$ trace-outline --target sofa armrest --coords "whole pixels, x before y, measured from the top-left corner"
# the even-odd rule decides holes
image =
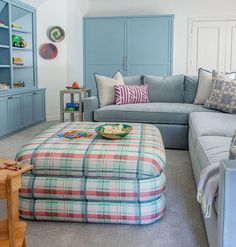
[[[93,97],[88,97],[84,99],[84,121],[92,121],[90,122],[94,121],[94,111],[98,109],[99,109],[99,102],[97,97],[95,96],[91,96]]]
[[[219,199],[218,212],[218,228],[217,226],[218,234],[217,232],[218,238],[218,247],[234,247],[236,243],[236,160],[221,161],[220,174]]]

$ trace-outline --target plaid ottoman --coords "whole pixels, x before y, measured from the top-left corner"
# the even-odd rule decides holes
[[[164,192],[166,181],[164,168],[166,163],[165,151],[159,130],[154,125],[140,124],[132,124],[133,130],[126,138],[114,141],[104,139],[96,134],[95,127],[105,123],[61,123],[45,131],[20,149],[15,159],[34,165],[32,172],[24,175],[22,181],[22,188],[20,194],[20,216],[25,219],[38,220],[84,222],[134,224],[148,224],[156,221],[164,215],[165,207],[165,199]],[[73,140],[61,139],[56,135],[71,130],[81,130],[93,133],[92,137]]]

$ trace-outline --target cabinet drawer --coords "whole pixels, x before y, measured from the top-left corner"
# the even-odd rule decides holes
[[[0,99],[0,120],[1,118],[0,125],[0,136],[3,136],[9,133],[9,121],[8,104],[8,98],[2,98],[4,99]]]
[[[13,97],[8,97],[9,116],[10,118],[10,131],[14,131],[18,130],[23,127],[22,118],[22,97],[20,96],[11,96]]]
[[[34,123],[34,97],[33,93],[29,93],[31,94],[24,94],[22,101],[23,103],[23,121],[24,127],[26,127]]]
[[[39,91],[34,93],[34,120],[36,123],[41,121],[45,120],[45,96],[44,91]]]

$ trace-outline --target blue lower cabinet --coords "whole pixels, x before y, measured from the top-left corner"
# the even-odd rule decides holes
[[[0,137],[3,137],[27,127],[40,122],[45,121],[45,90],[36,90],[32,92],[20,93],[13,95],[4,96],[0,97]]]
[[[45,95],[44,91],[39,91],[34,93],[34,121],[37,122],[35,123],[40,122],[45,120]]]
[[[16,95],[18,96],[12,96],[8,97],[9,117],[10,115],[10,131],[13,132],[18,130],[22,128],[23,127],[22,114],[23,116],[22,105],[22,96],[20,95]]]
[[[8,103],[8,98],[1,98],[0,101],[0,120],[1,118],[0,123],[0,136],[3,136],[9,133],[9,120]]]
[[[22,101],[23,105],[23,123],[24,127],[26,127],[34,123],[34,97],[33,93],[28,93],[30,94],[24,94],[23,97]]]

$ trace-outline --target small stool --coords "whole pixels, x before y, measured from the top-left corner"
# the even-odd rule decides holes
[[[21,170],[16,170],[0,169],[0,199],[7,199],[7,203],[8,219],[0,221],[0,247],[26,247],[25,233],[27,223],[19,221],[19,191],[21,187],[21,175],[26,172],[32,169],[32,165],[24,165]],[[4,164],[15,164],[15,161],[6,160],[0,158],[0,166],[4,166]]]

